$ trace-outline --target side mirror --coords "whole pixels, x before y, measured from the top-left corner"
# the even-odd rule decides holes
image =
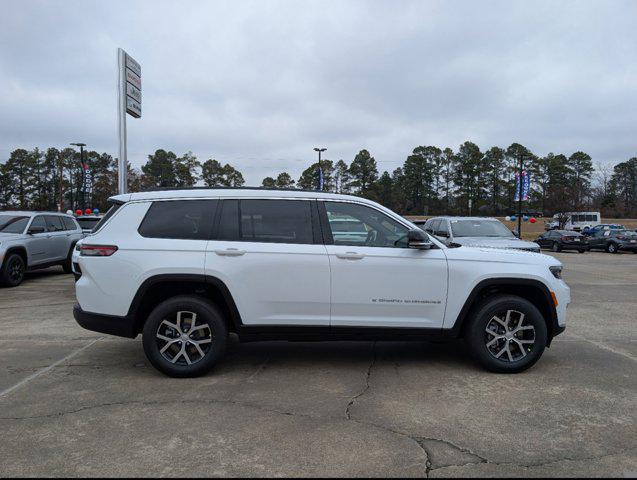
[[[409,248],[419,249],[421,250],[430,249],[433,244],[429,239],[427,235],[421,230],[417,230],[409,230],[408,235],[408,244]]]
[[[517,231],[515,230],[511,230],[511,231],[515,237],[519,238],[519,235]]]
[[[30,227],[27,233],[31,235],[36,234],[43,233],[45,232],[45,228],[41,226],[33,226],[31,227]]]

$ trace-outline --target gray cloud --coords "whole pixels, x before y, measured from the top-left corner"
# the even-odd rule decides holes
[[[95,149],[116,154],[116,48],[121,45],[143,65],[143,119],[129,119],[129,160],[138,167],[153,149],[163,147],[180,153],[190,149],[202,160],[212,157],[233,164],[245,173],[249,184],[258,184],[263,177],[286,169],[295,176],[314,158],[313,145],[328,146],[328,158],[351,160],[360,148],[370,149],[382,169],[391,170],[400,165],[413,146],[431,144],[455,148],[468,138],[484,149],[518,141],[537,153],[587,151],[598,162],[618,162],[637,154],[634,132],[637,125],[637,32],[634,27],[637,3],[630,1],[595,2],[425,1],[344,2],[310,1],[177,2],[155,1],[4,1],[0,21],[0,158],[6,158],[13,148],[56,145],[82,140]]]

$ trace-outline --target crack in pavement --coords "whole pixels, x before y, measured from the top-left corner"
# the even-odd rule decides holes
[[[191,399],[189,400],[155,401],[147,401],[135,400],[116,402],[109,402],[81,407],[76,409],[46,414],[30,416],[12,417],[0,417],[0,420],[22,420],[37,419],[61,417],[66,415],[70,415],[90,410],[114,406],[140,405],[145,406],[161,406],[177,404],[194,404],[207,405],[216,404],[235,405],[254,409],[265,412],[288,416],[296,416],[314,419],[323,419],[326,417],[321,417],[298,413],[267,408],[256,404],[234,400],[212,399]]]
[[[351,421],[351,408],[357,399],[361,397],[369,390],[370,386],[370,378],[372,370],[375,364],[377,359],[376,346],[376,341],[374,341],[372,345],[372,360],[367,370],[365,380],[365,385],[362,391],[351,399],[346,408],[345,414],[347,419]]]

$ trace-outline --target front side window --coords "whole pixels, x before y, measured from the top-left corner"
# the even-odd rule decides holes
[[[140,226],[138,231],[143,237],[154,238],[204,240],[209,238],[212,222],[212,218],[217,204],[217,200],[172,200],[153,202]]]
[[[30,228],[35,227],[42,227],[46,233],[47,229],[47,226],[44,217],[45,216],[39,215],[35,217],[34,218],[31,223]]]
[[[240,217],[238,238],[240,241],[278,243],[305,244],[314,244],[313,237],[311,207],[310,201],[298,200],[249,200],[240,200],[239,207],[239,213]]]
[[[386,215],[373,208],[355,203],[325,202],[325,206],[330,230],[334,245],[363,246],[372,247],[407,248],[407,240],[408,228]],[[349,225],[345,230],[344,225]]]
[[[29,221],[29,216],[7,215],[0,215],[0,233],[23,233]]]

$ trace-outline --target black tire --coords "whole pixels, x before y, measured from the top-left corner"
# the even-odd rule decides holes
[[[539,310],[529,301],[520,297],[509,295],[497,295],[486,298],[475,307],[472,312],[472,317],[465,333],[465,339],[474,358],[487,370],[498,373],[519,373],[533,366],[540,358],[547,344],[547,325]],[[533,326],[533,331],[526,329],[515,334],[508,332],[511,338],[503,338],[490,347],[486,346],[497,338],[495,333],[487,333],[487,327],[494,325],[500,326],[493,320],[496,316],[504,321],[507,311],[512,311],[509,326],[518,325],[521,319],[520,314],[524,314],[523,327]],[[503,358],[496,358],[496,353],[503,354],[498,350],[506,348],[510,349]],[[527,345],[522,353],[522,345],[519,341]]]
[[[26,269],[26,265],[23,257],[17,253],[10,253],[5,259],[4,263],[0,272],[0,285],[8,287],[15,287],[21,284],[24,279]]]
[[[143,328],[143,347],[147,358],[154,367],[168,376],[181,378],[190,377],[195,377],[208,373],[222,357],[225,352],[228,334],[225,319],[215,305],[200,297],[184,295],[171,298],[158,305],[150,314]],[[165,320],[174,325],[179,325],[177,318],[178,312],[182,312],[181,322],[187,321],[183,331],[188,332],[190,328],[188,323],[192,317],[191,313],[196,314],[198,334],[207,334],[211,337],[208,343],[208,336],[196,338],[202,343],[197,351],[191,336],[186,333],[180,335],[178,330],[167,326]],[[159,339],[156,335],[161,335],[165,338],[170,338],[170,342]],[[161,352],[162,348],[169,346],[165,351]],[[199,351],[204,351],[202,357]],[[193,361],[187,365],[186,361]]]
[[[619,253],[619,249],[617,245],[613,242],[611,242],[607,245],[606,250],[609,254],[610,253],[616,254]]]
[[[64,273],[68,274],[72,273],[72,256],[75,245],[76,244],[73,244],[68,252],[66,260],[62,263],[62,266]]]
[[[552,247],[553,248],[551,248],[553,252],[561,252],[562,249],[558,242],[553,242]]]
[[[579,249],[578,252],[581,253],[585,253],[586,251],[586,249]]]

